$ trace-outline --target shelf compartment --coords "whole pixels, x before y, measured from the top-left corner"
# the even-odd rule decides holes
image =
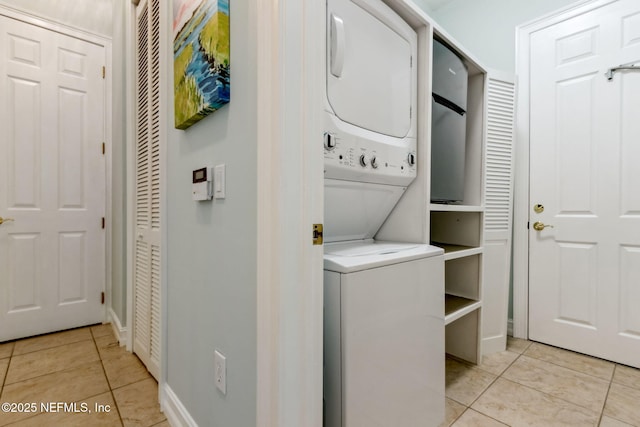
[[[479,306],[480,302],[477,302],[478,306],[473,308],[469,307],[469,312],[465,314],[461,313],[455,320],[451,320],[445,329],[445,351],[456,358],[477,364],[481,363],[480,346],[480,320],[482,308]]]
[[[478,301],[482,300],[479,284],[481,271],[480,266],[482,261],[481,255],[477,254],[476,255],[452,260],[445,262],[445,293],[456,296]]]
[[[482,212],[444,211],[433,211],[430,213],[431,219],[431,226],[430,237],[431,241],[445,244],[472,247],[479,247],[482,243],[481,235],[483,214]]]
[[[476,310],[481,307],[481,302],[474,300],[448,294],[445,294],[445,326]]]

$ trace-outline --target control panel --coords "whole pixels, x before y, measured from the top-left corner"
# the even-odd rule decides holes
[[[211,200],[213,197],[213,191],[212,182],[213,176],[211,167],[204,167],[199,169],[193,170],[192,175],[192,197],[194,201],[202,201]]]
[[[417,171],[417,160],[415,146],[415,140],[407,139],[390,143],[369,139],[346,133],[328,131],[323,134],[325,169],[325,178],[339,179],[395,185],[407,185],[415,178]]]

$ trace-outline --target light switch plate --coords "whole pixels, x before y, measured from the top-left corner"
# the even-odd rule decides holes
[[[216,387],[224,394],[226,395],[226,357],[216,350],[214,354],[214,371]]]
[[[221,164],[214,167],[214,199],[224,199],[226,196],[226,168],[225,164]]]

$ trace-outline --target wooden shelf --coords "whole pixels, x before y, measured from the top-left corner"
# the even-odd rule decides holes
[[[481,302],[449,294],[445,294],[445,326],[472,312],[481,307]]]
[[[445,212],[484,212],[485,208],[481,206],[463,205],[440,204],[436,203],[431,203],[429,207],[430,211]]]
[[[438,247],[442,248],[445,252],[444,259],[446,261],[451,259],[455,259],[480,254],[484,251],[482,247],[474,247],[458,245],[447,244],[436,242],[432,242],[431,244]]]

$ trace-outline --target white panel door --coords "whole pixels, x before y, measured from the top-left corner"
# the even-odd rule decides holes
[[[136,235],[134,258],[133,350],[155,378],[159,379],[160,361],[160,244],[161,240],[160,229],[160,44],[160,0],[142,0],[137,8],[136,21],[137,44],[136,49],[136,125],[135,228]]]
[[[640,72],[620,71],[609,82],[604,74],[607,69],[621,64],[640,63],[640,3],[636,0],[621,0],[539,31],[531,37],[531,128],[530,235],[530,304],[529,335],[531,339],[634,366],[640,367],[640,244],[640,167]],[[533,228],[535,221],[552,226],[539,231]],[[533,208],[537,204],[544,205],[544,211],[538,214]]]
[[[105,232],[102,228],[102,219],[105,213],[105,161],[102,149],[104,134],[104,82],[101,71],[105,61],[104,47],[93,44],[0,15],[0,216],[14,219],[0,225],[0,341],[34,335],[103,321],[105,311],[100,298],[105,286]]]

